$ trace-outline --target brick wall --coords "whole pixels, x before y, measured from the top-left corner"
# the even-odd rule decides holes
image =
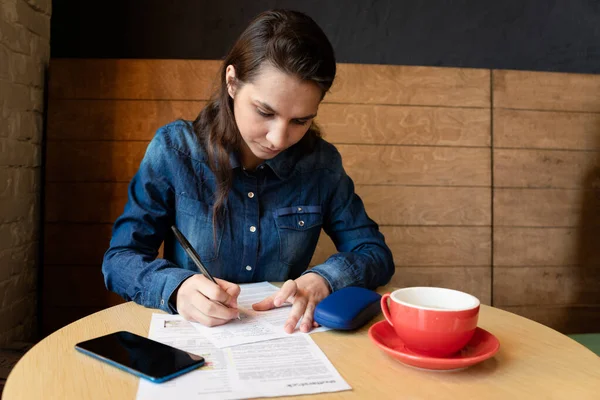
[[[0,0],[0,347],[14,341],[34,340],[37,332],[36,322],[37,282],[40,216],[41,148],[43,120],[44,71],[48,64],[50,53],[49,39],[50,29],[51,0]]]

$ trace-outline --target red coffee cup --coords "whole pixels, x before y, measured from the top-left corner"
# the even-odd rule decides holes
[[[472,337],[477,326],[480,301],[475,297],[466,293],[451,289],[432,287],[411,287],[399,289],[393,292],[384,294],[381,299],[381,308],[386,319],[408,349],[427,356],[440,357],[448,356],[462,349]]]

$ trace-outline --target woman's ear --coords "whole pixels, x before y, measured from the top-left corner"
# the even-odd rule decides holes
[[[228,65],[226,69],[225,79],[228,93],[233,100],[236,90],[236,80],[235,69],[233,65]]]

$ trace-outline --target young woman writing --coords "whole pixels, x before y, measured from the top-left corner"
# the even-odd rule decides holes
[[[298,12],[278,10],[265,12],[256,17],[238,39],[224,60],[220,74],[220,87],[194,122],[177,121],[158,129],[129,187],[129,198],[123,214],[115,222],[110,246],[104,257],[103,270],[107,287],[127,299],[149,307],[158,308],[210,326],[220,325],[238,317],[237,302],[239,283],[263,281],[286,281],[277,293],[252,306],[258,311],[292,303],[285,330],[291,333],[301,319],[300,331],[312,330],[314,307],[330,293],[347,286],[377,287],[388,282],[394,271],[392,256],[376,223],[369,218],[349,176],[344,171],[341,158],[334,146],[323,140],[314,121],[323,98],[333,83],[336,67],[332,46],[318,25],[307,16]],[[173,224],[182,232],[199,254],[203,263],[216,279],[217,285],[204,277],[170,233]],[[331,237],[338,251],[321,264],[307,270],[322,228]],[[164,240],[164,259],[157,259],[158,249]]]

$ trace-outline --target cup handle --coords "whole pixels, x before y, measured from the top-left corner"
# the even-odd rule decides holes
[[[388,304],[388,298],[389,298],[391,294],[387,293],[382,296],[381,301],[381,308],[385,318],[390,325],[393,326],[392,319],[389,311]]]

